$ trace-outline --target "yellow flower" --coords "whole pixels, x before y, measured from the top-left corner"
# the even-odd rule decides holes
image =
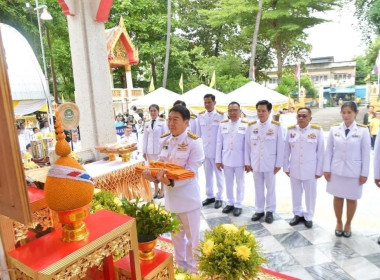
[[[148,209],[151,210],[155,209],[155,205],[153,204],[149,204]]]
[[[98,188],[94,188],[94,194],[96,194],[102,191],[102,190]]]
[[[214,241],[209,239],[210,240],[206,240],[203,245],[202,250],[205,255],[208,256],[212,253],[214,246]]]
[[[43,139],[43,134],[40,132],[39,132],[35,134],[35,138],[40,140]]]
[[[238,232],[238,228],[235,225],[231,224],[223,224],[222,226],[224,230],[225,230],[229,233],[234,233]]]
[[[237,257],[243,260],[248,260],[251,254],[251,249],[244,245],[241,246],[239,246],[235,248],[235,250]]]
[[[122,206],[122,203],[118,197],[115,197],[113,200],[114,203],[118,206]]]

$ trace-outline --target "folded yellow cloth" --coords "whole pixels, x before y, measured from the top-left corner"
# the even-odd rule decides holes
[[[142,174],[141,173],[147,168],[149,168],[153,177],[157,177],[156,176],[159,170],[163,169],[168,179],[177,180],[183,180],[193,178],[195,175],[193,171],[187,170],[182,167],[182,166],[172,163],[167,163],[159,161],[150,161],[150,162],[149,166],[136,166],[135,169],[136,173]]]

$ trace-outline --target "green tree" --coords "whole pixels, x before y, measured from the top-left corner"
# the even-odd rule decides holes
[[[283,76],[276,89],[276,91],[280,92],[280,93],[289,97],[297,97],[298,95],[298,81],[296,77],[294,77],[293,73],[290,72],[287,68],[286,71]],[[300,85],[305,88],[306,93],[306,97],[311,98],[316,98],[318,94],[318,89],[314,86],[313,82],[308,75],[301,77]]]
[[[366,37],[363,39],[370,40],[371,34],[375,31],[377,35],[380,35],[380,0],[355,0],[355,4],[356,10],[355,14],[359,20],[361,30]]]

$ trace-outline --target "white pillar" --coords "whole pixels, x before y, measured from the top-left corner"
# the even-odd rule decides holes
[[[109,67],[107,57],[105,31],[104,24],[94,21],[100,0],[77,0],[75,16],[67,16],[69,32],[75,88],[75,101],[80,110],[80,132],[83,152],[80,153],[84,160],[92,157],[98,159],[102,156],[94,151],[94,146],[99,145],[116,142],[116,135],[113,116],[111,85],[109,75]]]
[[[125,67],[125,71],[127,87],[127,93],[128,103],[131,103],[132,99],[132,93],[133,85],[132,76],[131,67],[130,65],[126,65]]]
[[[324,101],[324,97],[323,86],[321,85],[318,90],[319,94],[319,108],[323,108]]]

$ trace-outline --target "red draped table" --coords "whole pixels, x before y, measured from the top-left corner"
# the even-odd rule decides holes
[[[92,267],[103,267],[104,279],[114,279],[114,272],[112,254],[125,255],[129,255],[131,264],[132,279],[141,279],[141,275],[139,265],[135,219],[124,215],[119,214],[106,210],[102,210],[86,218],[85,221],[90,233],[88,237],[81,241],[66,243],[61,240],[61,230],[57,230],[16,249],[8,252],[10,268],[15,270],[13,275],[15,279],[79,279],[85,277],[88,269]]]

